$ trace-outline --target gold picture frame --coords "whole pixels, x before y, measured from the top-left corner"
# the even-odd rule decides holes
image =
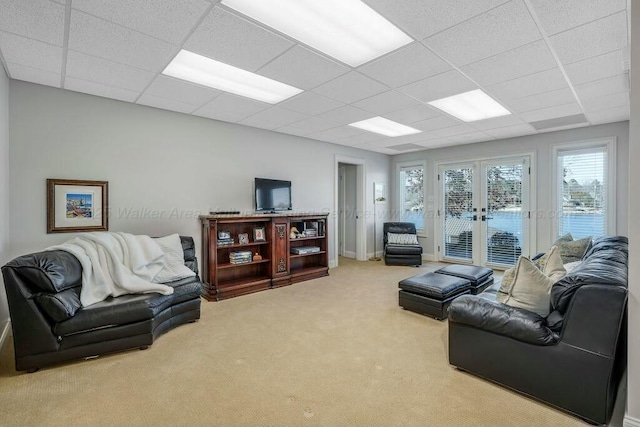
[[[83,232],[90,231],[108,231],[108,181],[71,180],[65,179],[47,179],[47,233]]]

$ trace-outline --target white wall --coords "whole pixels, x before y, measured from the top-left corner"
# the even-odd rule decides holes
[[[110,230],[153,235],[161,235],[176,232],[193,236],[200,245],[200,224],[196,216],[214,210],[230,209],[253,212],[253,177],[291,180],[294,211],[331,211],[330,221],[334,221],[334,179],[336,154],[366,159],[366,188],[372,188],[374,180],[389,180],[389,156],[279,133],[196,117],[13,80],[10,85],[11,103],[10,153],[11,171],[11,216],[10,248],[13,256],[39,250],[70,238],[70,234],[46,234],[46,178],[61,178],[109,181]],[[334,259],[334,236],[330,236],[330,260]],[[369,228],[368,245],[372,246],[372,219]],[[367,192],[367,205],[373,204],[373,195]]]
[[[10,216],[9,208],[10,204],[9,195],[9,180],[10,178],[9,167],[9,80],[3,68],[0,64],[0,265],[4,265],[5,262],[9,260],[9,214]],[[9,330],[9,314],[4,286],[0,277],[0,347]]]
[[[437,198],[436,163],[452,161],[458,162],[477,159],[513,155],[530,152],[535,153],[535,161],[532,165],[532,170],[536,180],[536,209],[542,218],[537,219],[537,226],[535,232],[537,250],[543,250],[549,247],[552,241],[552,217],[543,213],[550,212],[553,206],[550,191],[552,179],[552,146],[557,144],[613,136],[617,137],[617,172],[616,193],[617,197],[616,222],[617,234],[624,235],[628,234],[627,219],[629,138],[627,121],[611,124],[573,129],[467,145],[448,147],[404,154],[394,156],[392,160],[394,172],[396,163],[410,160],[425,159],[427,166],[426,174],[427,198],[426,205],[430,204],[428,197],[433,197],[433,207],[437,210]],[[435,222],[433,212],[427,214],[426,224],[427,238],[421,239],[426,255],[435,256],[436,243],[434,238]],[[397,209],[397,191],[392,192],[393,197],[389,210]],[[393,171],[392,185],[397,186],[397,178]]]
[[[637,164],[640,157],[640,43],[631,43],[631,101],[629,163],[629,186],[636,189],[631,192],[628,211],[630,245],[629,249],[629,270],[628,337],[627,413],[625,417],[625,426],[640,427],[640,341],[638,337],[640,329],[640,199],[638,195],[638,186],[640,182],[640,169]],[[640,4],[634,1],[630,2],[631,10],[631,40],[640,40]]]

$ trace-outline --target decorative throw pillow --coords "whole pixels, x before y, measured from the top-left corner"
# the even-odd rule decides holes
[[[592,237],[587,237],[585,238],[568,242],[561,242],[557,244],[561,256],[564,264],[582,260],[584,255],[588,249],[591,243]]]
[[[547,276],[541,271],[526,257],[520,257],[515,268],[515,279],[510,293],[504,302],[505,304],[513,307],[525,309],[536,313],[545,318],[550,312],[550,290],[555,280]]]
[[[418,238],[417,240],[417,235],[413,234],[408,234],[388,233],[388,238],[387,240],[389,244],[400,245],[419,245]]]
[[[564,264],[564,268],[565,268],[567,274],[571,273],[576,267],[582,263],[582,261],[574,261],[576,262],[572,262]]]
[[[562,236],[557,238],[556,241],[551,245],[553,246],[557,245],[559,243],[566,242],[570,242],[574,240],[573,235],[572,237],[571,233],[566,233],[566,234]]]
[[[156,275],[152,281],[154,283],[166,283],[186,278],[195,276],[195,272],[184,265],[184,254],[180,238],[178,234],[173,234],[168,236],[153,239],[160,247],[164,253],[164,265],[162,270]]]

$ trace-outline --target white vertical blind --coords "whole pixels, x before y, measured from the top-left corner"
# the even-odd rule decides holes
[[[596,237],[606,234],[608,210],[607,201],[608,195],[607,146],[579,150],[566,150],[558,153],[558,235],[570,233],[575,239],[590,236]]]
[[[473,205],[473,168],[446,169],[442,176],[444,188],[444,202],[443,206],[444,224],[445,255],[449,257],[461,258],[469,260],[473,258],[473,230],[474,226],[472,213]]]

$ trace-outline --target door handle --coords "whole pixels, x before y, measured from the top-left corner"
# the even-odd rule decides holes
[[[487,217],[486,215],[482,215],[481,218],[482,221],[486,221]]]
[[[473,221],[477,221],[478,217],[477,215],[473,215],[472,219]]]

